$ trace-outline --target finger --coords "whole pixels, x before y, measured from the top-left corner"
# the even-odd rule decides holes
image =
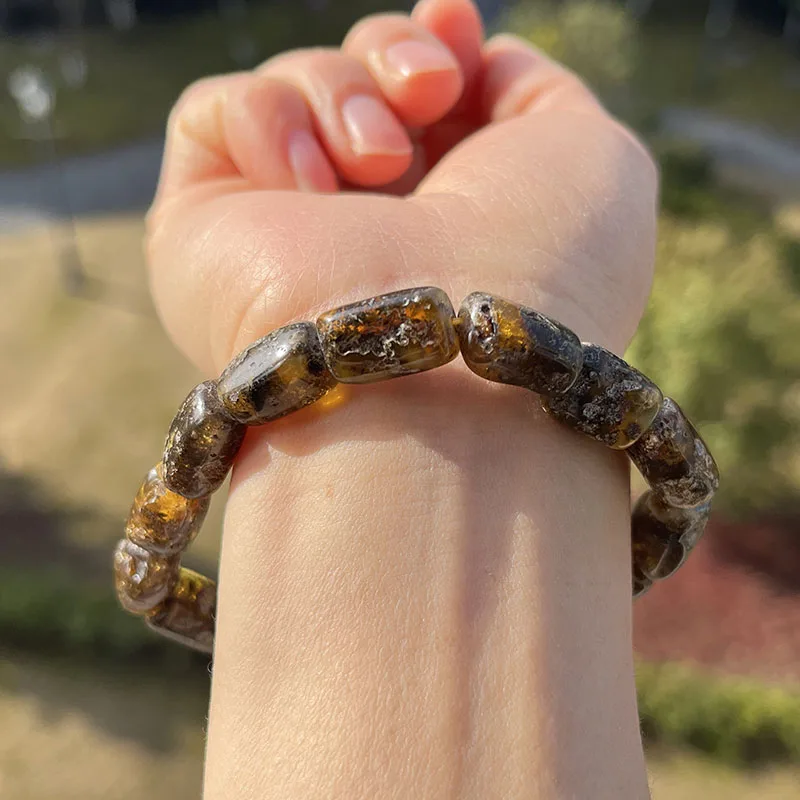
[[[459,249],[458,258],[474,262],[490,253],[494,263],[508,263],[531,292],[530,301],[576,329],[581,337],[623,351],[636,327],[649,290],[655,238],[657,176],[652,159],[632,135],[606,113],[588,89],[570,72],[519,40],[503,36],[486,44],[482,80],[486,95],[478,114],[487,125],[449,153],[421,184],[414,199],[424,207],[433,207],[448,229],[439,235],[452,237]],[[503,230],[502,238],[491,232]]]
[[[420,0],[412,11],[411,18],[444,44],[456,58],[461,68],[463,83],[462,94],[452,113],[459,114],[468,106],[470,96],[479,89],[479,78],[482,66],[481,48],[484,40],[483,24],[477,6],[470,0]]]
[[[533,111],[543,111],[553,108],[589,113],[605,113],[596,97],[578,77],[558,63],[546,57],[524,40],[509,34],[504,34],[492,38],[483,49],[483,75],[477,121],[480,125],[506,120]]]
[[[413,159],[410,168],[398,179],[388,184],[375,188],[378,193],[402,197],[410,196],[416,189],[427,173],[428,169],[427,154],[423,145],[419,142],[415,142]]]
[[[253,188],[268,189],[296,189],[308,191],[334,192],[338,184],[334,169],[317,137],[311,113],[301,93],[291,85],[260,75],[254,75],[249,84],[233,90],[224,115],[224,126],[226,138],[234,162]]]
[[[239,177],[239,172],[229,154],[219,112],[232,88],[248,81],[249,77],[245,72],[201,79],[185,89],[171,111],[167,124],[165,148],[158,188],[156,195],[157,200],[174,193],[186,187],[203,181]]]
[[[383,97],[377,84],[364,65],[355,59],[336,50],[313,49],[295,51],[268,61],[260,70],[260,74],[292,85],[301,92],[313,114],[316,129],[338,173],[348,182],[362,186],[377,186],[393,181],[400,177],[411,164],[412,144],[405,129]]]
[[[157,196],[158,201],[202,183],[225,179],[241,180],[241,188],[280,189],[296,189],[327,192],[337,190],[335,173],[323,149],[316,139],[310,112],[301,93],[290,85],[248,73],[204,79],[189,87],[180,98],[169,118],[163,165]]]
[[[363,19],[353,27],[342,45],[342,51],[362,62],[370,72],[385,97],[404,124],[418,126],[431,124],[449,112],[461,95],[463,83],[460,65],[455,56],[438,40],[421,25],[400,14],[380,14]]]

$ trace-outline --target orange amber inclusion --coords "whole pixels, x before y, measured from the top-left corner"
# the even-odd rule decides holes
[[[130,541],[151,552],[166,555],[178,554],[189,545],[199,531],[209,506],[210,501],[208,497],[189,499],[169,490],[164,483],[160,464],[150,470],[135,497],[126,528],[126,536]]]

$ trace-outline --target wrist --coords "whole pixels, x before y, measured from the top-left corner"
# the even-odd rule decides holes
[[[419,796],[451,796],[460,785],[462,797],[521,796],[547,772],[554,786],[607,786],[625,797],[644,782],[643,764],[629,761],[639,747],[631,664],[629,503],[626,458],[563,430],[542,414],[533,393],[476,381],[461,365],[371,387],[352,387],[336,409],[309,409],[251,434],[236,466],[223,546],[214,694],[209,739],[208,798],[223,797],[222,787],[242,782],[236,743],[254,734],[239,724],[243,711],[252,720],[264,761],[260,796],[357,796],[369,784],[373,797],[392,796],[400,787]],[[609,749],[595,747],[611,727],[619,743],[619,759],[607,764]],[[292,758],[304,761],[306,788],[288,768]],[[397,773],[415,764],[416,775]]]

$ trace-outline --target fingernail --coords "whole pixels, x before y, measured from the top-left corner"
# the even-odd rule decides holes
[[[389,70],[404,78],[419,74],[449,71],[458,69],[458,64],[454,56],[444,46],[413,40],[404,40],[389,47],[384,54],[385,63]]]
[[[352,95],[342,104],[342,116],[354,153],[361,155],[410,155],[412,151],[411,144],[405,131],[393,114],[384,103],[369,95]]]
[[[302,191],[329,192],[336,190],[336,178],[332,168],[320,144],[310,132],[305,130],[299,130],[291,133],[288,144],[288,157],[290,166],[294,174],[298,189]]]

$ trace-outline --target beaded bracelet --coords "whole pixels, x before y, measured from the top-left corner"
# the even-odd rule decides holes
[[[235,358],[216,381],[205,381],[193,389],[171,423],[161,462],[148,473],[134,500],[123,538],[113,556],[116,588],[122,607],[144,618],[149,627],[186,645],[210,653],[213,645],[216,598],[215,581],[180,566],[180,556],[197,534],[208,508],[210,495],[225,481],[249,426],[264,424],[319,400],[339,383],[369,383],[428,370],[450,362],[461,352],[470,370],[491,381],[523,387],[543,396],[542,405],[552,417],[614,449],[625,450],[650,486],[632,512],[632,577],[634,598],[645,593],[653,583],[675,573],[703,532],[719,478],[716,464],[699,435],[674,401],[664,397],[653,381],[601,346],[581,342],[571,330],[536,311],[486,293],[473,293],[464,300],[457,317],[447,296],[439,288],[423,287],[390,293],[329,311],[313,322],[294,323],[269,333]]]

